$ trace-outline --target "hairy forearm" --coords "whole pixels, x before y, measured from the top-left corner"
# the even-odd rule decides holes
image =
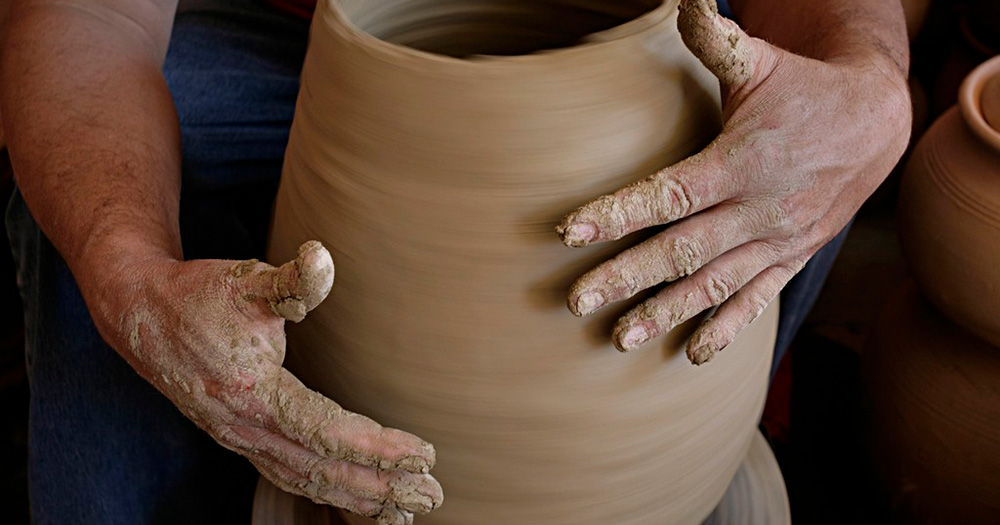
[[[132,258],[181,257],[178,222],[180,147],[176,114],[161,71],[170,30],[171,7],[138,0],[122,9],[109,7],[114,1],[58,2],[23,1],[14,5],[3,56],[0,106],[17,183],[38,224],[67,261],[82,287],[101,286],[102,275],[113,274],[122,261]]]
[[[904,16],[899,0],[812,0],[804,2],[800,0],[731,0],[732,6],[741,24],[748,33],[794,53],[825,61],[879,60],[884,58],[906,78],[909,65],[909,50]]]

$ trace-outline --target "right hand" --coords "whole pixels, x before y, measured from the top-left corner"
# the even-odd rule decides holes
[[[376,519],[380,525],[412,524],[413,513],[426,513],[442,504],[443,496],[439,483],[427,473],[436,464],[433,446],[406,432],[383,427],[366,417],[343,410],[338,404],[307,388],[282,365],[285,354],[284,320],[300,321],[327,296],[333,283],[333,260],[319,242],[308,242],[301,247],[297,259],[278,268],[255,261],[200,260],[185,262],[161,259],[131,263],[116,270],[116,283],[94,288],[87,299],[102,334],[142,376],[169,398],[183,413],[225,447],[247,457],[264,477],[283,490]]]

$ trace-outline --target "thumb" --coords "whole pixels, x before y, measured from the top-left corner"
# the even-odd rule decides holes
[[[685,45],[720,81],[724,91],[736,91],[750,81],[763,47],[755,45],[754,39],[748,35],[734,22],[725,18],[719,14],[716,0],[681,0],[679,6],[678,27]]]
[[[238,264],[234,270],[238,279],[243,281],[240,286],[254,297],[262,299],[267,302],[274,314],[291,321],[298,322],[304,319],[306,315],[324,300],[332,288],[334,277],[334,264],[328,251],[317,241],[308,241],[300,246],[297,258],[277,268],[252,261],[254,268],[248,272],[239,270],[246,267],[245,263]]]

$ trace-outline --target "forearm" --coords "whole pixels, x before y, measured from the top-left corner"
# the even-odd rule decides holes
[[[748,33],[794,53],[829,62],[888,59],[888,63],[896,68],[903,78],[907,76],[909,64],[909,47],[902,8],[899,0],[812,0],[805,2],[798,0],[731,0],[731,4],[741,24]]]
[[[178,222],[180,150],[177,118],[161,70],[172,16],[161,5],[139,2],[117,11],[106,7],[112,3],[34,2],[24,1],[14,5],[3,57],[0,105],[17,183],[39,226],[67,261],[82,289],[98,287],[105,276],[113,275],[128,258],[181,257]]]

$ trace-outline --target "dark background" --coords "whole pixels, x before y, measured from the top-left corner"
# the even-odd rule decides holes
[[[795,524],[880,524],[890,522],[888,504],[875,483],[866,448],[859,398],[859,354],[883,300],[906,278],[906,268],[896,240],[894,216],[899,167],[862,210],[819,301],[780,368],[769,397],[763,423],[785,476]],[[997,0],[937,1],[931,3],[926,21],[914,41],[911,81],[915,109],[914,142],[934,118],[954,103],[960,81],[974,66],[1000,50],[1000,31],[988,24],[1000,22]],[[24,359],[23,321],[14,270],[4,230],[0,247],[0,422],[0,521],[15,525],[29,523],[27,481],[27,420],[29,396]],[[11,169],[0,133],[0,202],[6,203],[13,188]],[[929,0],[904,0],[911,14]],[[0,29],[6,7],[9,0],[0,0]]]

